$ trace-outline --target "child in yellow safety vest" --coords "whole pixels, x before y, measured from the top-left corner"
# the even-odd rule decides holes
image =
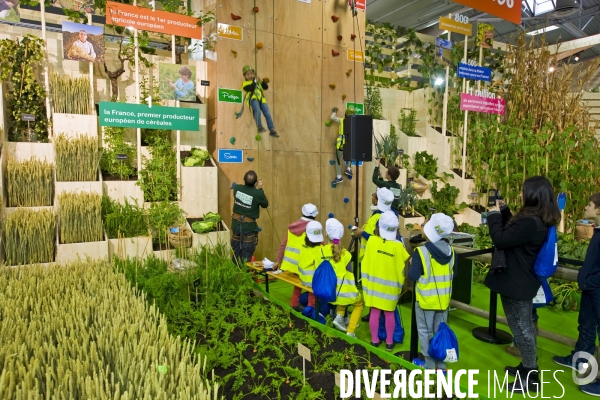
[[[395,317],[394,313],[404,284],[404,271],[405,263],[410,257],[402,242],[397,239],[399,221],[397,216],[391,211],[387,211],[379,218],[379,225],[374,234],[370,236],[367,244],[365,256],[363,260],[361,273],[365,305],[371,307],[369,320],[372,339],[372,345],[377,347],[380,343],[378,335],[380,316],[383,310],[385,317],[386,339],[386,351],[392,351],[394,347],[393,339],[395,326]]]
[[[307,231],[307,225],[315,219],[318,214],[317,206],[309,203],[302,206],[302,218],[290,224],[286,235],[280,245],[277,256],[277,260],[273,266],[274,271],[281,268],[281,270],[288,271],[299,275],[298,268],[298,263],[301,255],[308,247],[305,242]],[[297,311],[301,312],[303,308],[299,301],[302,289],[298,287],[294,287],[290,304],[291,307]],[[314,307],[314,295],[309,292],[308,301],[308,305]],[[322,225],[319,222],[317,228],[314,224],[312,229],[322,231]],[[323,241],[322,234],[319,244]]]
[[[353,236],[361,236],[359,256],[359,262],[361,262],[364,256],[367,243],[370,237],[374,232],[380,217],[385,211],[391,211],[392,204],[394,200],[394,195],[388,188],[378,188],[373,197],[374,202],[376,198],[376,207],[367,222],[362,228],[354,229]]]
[[[338,133],[336,140],[335,146],[336,150],[336,164],[335,162],[336,178],[332,182],[333,185],[343,182],[341,171],[341,161],[343,161],[343,149],[345,144],[344,127],[344,122],[345,118],[341,118],[337,117],[338,107],[333,107],[331,116],[330,120],[339,124]],[[353,175],[352,170],[350,166],[350,161],[345,161],[346,168],[345,173],[348,177],[348,179],[351,179]],[[350,105],[345,112],[345,116],[353,115],[356,114],[356,109]]]
[[[337,299],[330,304],[337,305],[337,313],[333,323],[335,327],[345,332],[352,337],[357,337],[354,333],[364,307],[364,303],[360,294],[356,286],[351,261],[352,257],[351,253],[344,248],[340,242],[344,232],[344,227],[336,218],[329,218],[326,223],[326,231],[328,238],[333,242],[320,248],[321,252],[315,262],[317,268],[323,260],[329,260],[332,265],[336,275],[337,280],[336,289]],[[354,305],[353,310],[348,321],[345,318],[346,310],[349,305]]]
[[[441,322],[447,323],[448,309],[452,293],[452,281],[456,272],[456,267],[454,251],[450,245],[442,239],[451,234],[454,228],[454,222],[450,217],[442,213],[432,214],[430,219],[425,225],[423,230],[429,241],[423,246],[416,248],[412,258],[411,266],[409,270],[408,277],[415,282],[416,298],[415,310],[419,340],[421,351],[425,358],[425,362],[417,358],[413,363],[424,368],[446,370],[446,363],[433,359],[428,353],[430,340],[437,331]]]
[[[305,247],[301,252],[298,261],[298,275],[303,285],[309,288],[312,288],[312,282],[314,274],[318,265],[315,265],[315,261],[321,253],[322,244],[324,239],[322,233],[323,231],[322,224],[317,221],[312,221],[307,224],[304,242]],[[315,298],[313,293],[309,293],[308,305],[314,307],[315,303]]]

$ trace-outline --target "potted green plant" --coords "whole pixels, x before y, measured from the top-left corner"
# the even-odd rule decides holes
[[[141,206],[139,206],[136,198],[130,203],[126,198],[123,204],[105,195],[102,197],[102,220],[108,238],[109,252],[109,256],[111,259],[116,256],[120,258],[136,257],[143,258],[153,254],[152,245],[152,235],[150,234],[148,212]]]

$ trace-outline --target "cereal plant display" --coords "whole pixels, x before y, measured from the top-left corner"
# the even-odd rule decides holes
[[[54,144],[56,160],[56,169],[57,181],[97,181],[98,166],[99,166],[102,154],[102,149],[99,145],[97,137],[79,135],[75,138],[68,138],[65,134],[61,134],[55,139]]]
[[[102,196],[95,193],[77,193],[68,192],[58,195],[59,211],[60,243],[64,244],[69,243],[75,243],[101,241],[103,240],[102,218]]]
[[[56,216],[54,212],[50,210],[41,210],[37,211],[23,208],[18,208],[16,211],[9,214],[4,218],[2,225],[3,239],[5,250],[5,261],[7,265],[21,265],[33,263],[46,263],[54,261],[56,240]]]
[[[33,157],[29,160],[23,161],[17,161],[11,158],[8,159],[6,173],[6,182],[8,202],[8,207],[25,207],[52,206],[54,194],[54,165],[46,161],[40,161],[37,157]]]
[[[91,115],[90,92],[90,84],[89,77],[72,78],[67,75],[52,72],[50,79],[53,109],[55,113],[61,113]]]

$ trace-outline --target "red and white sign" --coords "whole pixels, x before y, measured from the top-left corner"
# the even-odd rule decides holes
[[[519,25],[521,22],[522,4],[522,0],[451,0],[455,2],[501,18]]]
[[[460,107],[461,111],[468,111],[479,112],[483,113],[505,115],[505,101],[506,100],[479,96],[477,96],[464,93],[461,96],[461,102]]]
[[[366,9],[366,0],[348,0],[348,4],[351,8],[353,5],[354,2],[357,9],[365,11]]]

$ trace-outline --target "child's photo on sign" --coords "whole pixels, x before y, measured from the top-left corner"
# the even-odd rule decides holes
[[[65,60],[87,61],[88,62],[103,63],[105,50],[103,27],[81,24],[65,21],[62,22],[63,38],[63,55]]]
[[[477,30],[477,35],[476,39],[478,47],[488,48],[489,49],[493,48],[494,30],[494,26],[488,24],[482,23],[478,23]]]
[[[20,22],[19,0],[0,0],[0,20],[12,22]]]
[[[159,95],[162,100],[175,100],[191,102],[196,102],[196,88],[195,86],[196,72],[195,66],[173,64],[159,63]]]

